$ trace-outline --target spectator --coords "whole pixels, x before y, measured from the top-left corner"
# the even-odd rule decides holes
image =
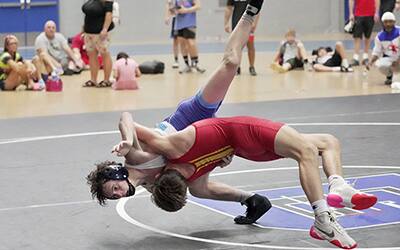
[[[275,71],[280,73],[284,73],[297,68],[303,68],[305,65],[307,69],[311,68],[308,62],[307,55],[305,48],[303,44],[300,40],[296,40],[296,30],[290,29],[285,35],[285,40],[282,42],[274,59],[274,63],[270,67]]]
[[[4,47],[3,51],[0,55],[0,90],[20,90],[31,89],[40,90],[44,88],[44,82],[39,73],[36,69],[34,65],[28,61],[25,61],[22,57],[18,52],[18,40],[15,36],[11,35],[7,35],[4,40]],[[39,83],[33,84],[35,79]],[[35,58],[35,63],[37,63],[37,58]]]
[[[375,64],[378,68],[380,72],[386,76],[385,84],[388,85],[392,84],[393,77],[393,73],[400,70],[399,62],[400,36],[400,28],[396,26],[395,27],[396,21],[394,14],[390,12],[387,12],[382,15],[383,30],[377,34],[372,54],[372,58],[367,67],[367,70]]]
[[[321,47],[313,51],[312,55],[316,57],[314,62],[313,69],[318,72],[353,72],[353,70],[350,66],[348,61],[346,57],[346,53],[345,48],[342,42],[337,42],[335,48],[335,52],[329,47]]]
[[[200,8],[200,0],[175,0],[175,14],[176,12],[175,26],[174,30],[177,34],[182,54],[184,59],[185,65],[184,69],[179,72],[182,73],[190,73],[194,68],[197,72],[204,73],[205,69],[200,68],[198,65],[199,59],[198,55],[198,51],[196,41],[196,25],[197,27],[196,13]],[[189,64],[189,60],[188,55],[184,48],[186,48],[190,56],[191,64]]]
[[[89,57],[87,53],[86,48],[84,41],[84,33],[82,32],[73,37],[71,46],[76,58],[81,59],[83,63],[83,69],[89,69]],[[98,62],[101,69],[102,67],[102,59],[101,55],[98,55]]]
[[[241,18],[243,14],[246,9],[246,7],[250,0],[228,0],[225,12],[224,24],[225,30],[228,33],[234,30],[237,24]],[[256,29],[260,15],[259,13],[256,18],[255,22],[253,23],[252,30],[247,43],[247,47],[249,63],[250,67],[249,66],[249,71],[252,76],[256,76],[257,74],[254,66],[255,62],[255,57],[256,53],[254,43],[254,33]],[[238,67],[237,74],[240,74],[242,68]],[[231,25],[228,23],[231,18]]]
[[[84,38],[87,54],[88,52],[91,77],[89,81],[85,82],[83,86],[88,87],[96,86],[97,87],[110,87],[112,84],[110,79],[112,68],[112,63],[111,56],[109,52],[110,37],[109,32],[114,28],[114,24],[112,20],[113,16],[113,0],[89,0],[83,4],[82,9],[85,15],[84,22]],[[103,59],[104,80],[99,83],[97,82],[98,74],[100,67],[98,60],[98,56],[100,53]]]
[[[381,18],[383,14],[387,12],[391,12],[398,11],[400,8],[400,1],[398,0],[381,0],[380,3],[380,13],[379,11]]]
[[[179,62],[178,58],[179,54],[179,43],[178,39],[177,32],[174,32],[174,29],[176,20],[176,16],[175,12],[176,10],[175,5],[173,0],[167,0],[166,6],[165,17],[165,24],[167,25],[171,25],[171,32],[170,36],[173,40],[173,48],[174,62],[172,66],[173,69],[179,68]],[[186,55],[188,54],[187,49],[188,48],[182,48],[184,54]]]
[[[75,73],[79,73],[83,66],[83,62],[77,59],[71,49],[68,45],[67,39],[60,33],[56,32],[56,26],[55,22],[50,20],[45,23],[44,30],[35,40],[35,48],[38,56],[41,61],[45,66],[47,73],[55,72],[59,75],[63,74],[67,75],[71,75]]]
[[[360,60],[359,53],[360,51],[362,38],[364,37],[364,52],[362,58],[362,64],[367,66],[368,62],[370,43],[370,38],[374,27],[374,23],[379,21],[380,0],[349,0],[350,20],[354,22],[353,34],[354,42],[354,52],[352,64],[354,66],[360,65]]]
[[[141,75],[140,69],[138,64],[125,53],[120,51],[117,56],[116,61],[113,67],[113,75],[116,80],[111,87],[115,90],[117,90],[132,89],[130,90],[138,89],[138,84],[137,80]]]

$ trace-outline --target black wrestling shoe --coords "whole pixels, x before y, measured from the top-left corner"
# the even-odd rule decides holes
[[[236,73],[236,75],[240,75],[241,73],[241,68],[239,66]]]
[[[254,195],[248,198],[242,205],[247,205],[246,216],[240,215],[234,218],[235,223],[240,224],[250,224],[254,223],[269,210],[272,206],[270,202],[266,197],[256,194],[254,194]]]

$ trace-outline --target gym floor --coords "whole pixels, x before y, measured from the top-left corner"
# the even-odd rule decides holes
[[[215,171],[212,178],[240,188],[265,194],[272,200],[273,208],[255,225],[248,226],[234,225],[232,217],[245,211],[241,204],[207,201],[191,198],[186,207],[178,213],[166,213],[154,206],[148,193],[139,188],[135,197],[117,202],[111,201],[104,209],[91,200],[85,177],[96,162],[108,159],[122,160],[110,155],[111,147],[120,141],[117,126],[121,111],[131,110],[136,120],[150,127],[168,115],[180,100],[193,94],[205,81],[220,59],[222,55],[217,52],[202,55],[202,64],[209,70],[203,75],[193,74],[181,76],[168,65],[165,75],[145,76],[140,80],[141,90],[116,92],[108,89],[84,89],[79,86],[88,74],[63,78],[66,90],[62,93],[0,92],[0,163],[0,249],[50,249],[252,249],[313,249],[332,248],[329,243],[312,239],[308,234],[312,213],[300,188],[296,163],[290,160],[280,160],[268,163],[254,163],[236,157],[230,166]],[[285,122],[305,133],[332,133],[341,140],[345,175],[355,187],[377,195],[380,201],[372,208],[361,212],[349,209],[336,210],[339,220],[358,243],[360,248],[400,249],[400,157],[398,143],[400,139],[400,96],[382,84],[383,77],[374,70],[365,78],[359,68],[354,74],[318,73],[296,71],[281,75],[273,73],[266,67],[272,56],[272,51],[259,52],[258,77],[249,77],[245,57],[243,61],[243,74],[235,78],[227,97],[219,112],[218,116],[252,115]],[[168,62],[169,56],[137,56],[139,61],[155,58]]]

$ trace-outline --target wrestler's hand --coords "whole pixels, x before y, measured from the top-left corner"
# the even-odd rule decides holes
[[[113,147],[112,152],[118,154],[116,155],[122,157],[127,155],[132,147],[132,142],[126,141],[121,141],[121,142]]]
[[[232,162],[233,156],[234,155],[230,155],[222,159],[222,161],[220,165],[218,166],[222,168],[223,168],[227,166]]]

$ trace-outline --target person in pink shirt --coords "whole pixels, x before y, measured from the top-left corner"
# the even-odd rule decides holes
[[[113,67],[113,74],[115,79],[116,79],[112,86],[113,90],[117,90],[132,89],[130,90],[138,89],[138,85],[137,78],[141,76],[141,73],[138,64],[124,52],[120,52],[117,56],[116,61]]]

